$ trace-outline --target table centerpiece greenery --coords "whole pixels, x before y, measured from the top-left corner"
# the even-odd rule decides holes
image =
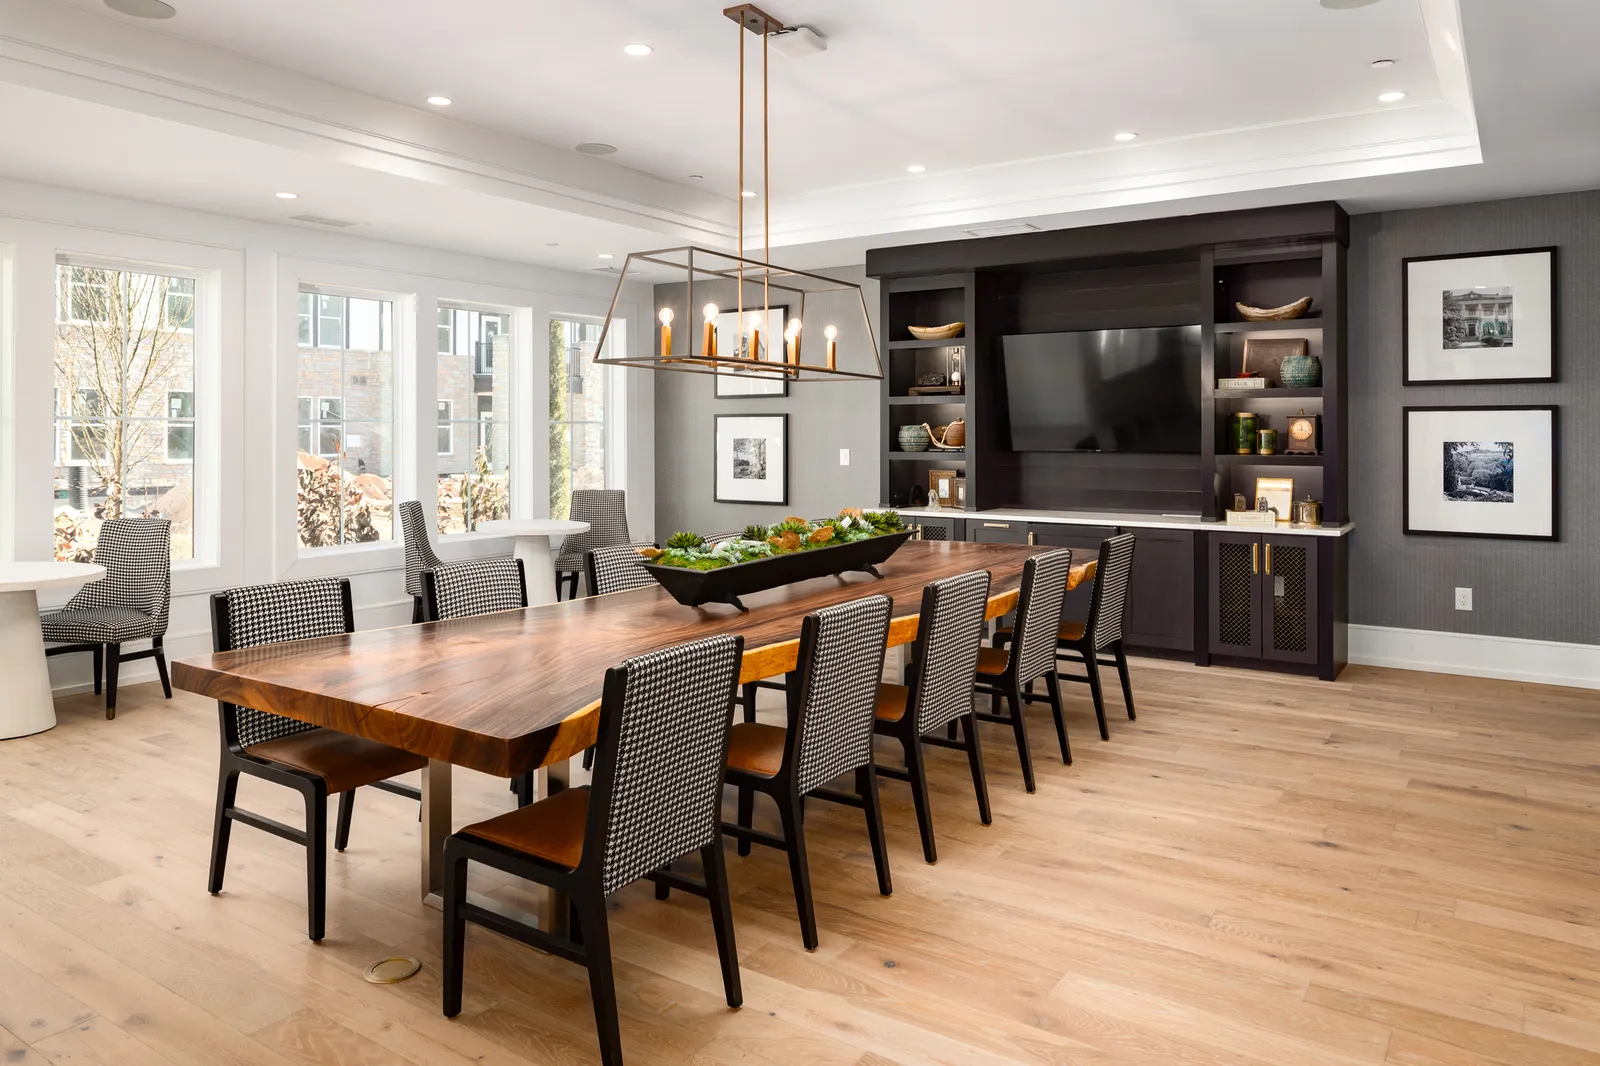
[[[639,553],[652,563],[696,570],[710,570],[771,557],[852,543],[904,531],[905,527],[899,514],[894,510],[866,511],[859,508],[845,508],[835,517],[814,522],[791,516],[771,526],[749,525],[738,535],[710,545],[701,534],[680,531],[667,539],[665,548],[644,548]]]

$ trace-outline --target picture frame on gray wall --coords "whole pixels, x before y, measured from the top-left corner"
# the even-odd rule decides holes
[[[788,453],[788,414],[716,414],[714,418],[714,502],[788,505],[789,458]]]
[[[1560,445],[1558,406],[1551,405],[1409,406],[1402,410],[1402,488],[1403,534],[1545,541],[1559,541]]]
[[[1402,358],[1404,385],[1549,383],[1557,379],[1557,329],[1556,246],[1402,258]]]

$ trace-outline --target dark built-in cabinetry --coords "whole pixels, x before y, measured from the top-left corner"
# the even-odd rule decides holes
[[[1346,541],[1341,537],[1239,529],[1220,522],[1236,493],[1254,499],[1257,477],[1293,477],[1295,499],[1319,499],[1328,526],[1348,523],[1346,376],[1346,213],[1327,202],[1248,211],[1218,213],[868,251],[867,274],[880,280],[884,359],[881,481],[884,504],[913,509],[933,470],[952,470],[965,479],[967,509],[918,517],[926,536],[1067,546],[1086,559],[1104,537],[1123,530],[1138,536],[1129,610],[1129,643],[1144,649],[1213,661],[1335,676],[1344,663]],[[1011,451],[1001,345],[1007,335],[1198,324],[1202,337],[1198,453],[1174,455]],[[1297,338],[1321,361],[1322,381],[1317,386],[1224,392],[1216,379],[1239,375],[1250,341]],[[1229,438],[1230,419],[1242,410],[1285,436],[1289,418],[1304,413],[1321,419],[1320,451],[1309,455],[1236,454]],[[1009,509],[1063,514],[1082,512],[1193,516],[1189,529],[1030,521],[986,514]],[[945,425],[959,418],[966,422],[966,444],[959,450],[902,451],[897,436],[905,424]],[[1278,322],[1247,322],[1234,306],[1274,307],[1312,297],[1306,317]],[[913,394],[926,375],[960,372],[960,394]],[[908,327],[966,323],[959,338],[915,340]],[[1086,614],[1088,590],[1077,591],[1077,615]]]

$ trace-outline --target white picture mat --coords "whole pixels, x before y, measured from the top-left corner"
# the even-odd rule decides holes
[[[1415,382],[1550,377],[1553,365],[1553,259],[1548,251],[1458,259],[1414,261],[1407,264],[1407,379]],[[1494,288],[1510,286],[1512,294],[1513,345],[1508,348],[1446,349],[1443,340],[1443,293],[1452,289]]]
[[[784,503],[786,499],[786,419],[781,415],[752,415],[748,416],[717,416],[716,425],[715,459],[716,465],[715,498],[720,502]],[[761,438],[766,440],[766,477],[758,479],[734,477],[734,441],[738,438]]]
[[[784,355],[783,334],[787,306],[777,306],[765,309],[746,308],[741,322],[737,309],[719,313],[715,321],[718,355],[737,355],[742,349],[741,339],[747,336],[752,328],[760,328],[762,354],[770,361],[780,361]],[[781,373],[754,373],[732,368],[719,367],[716,376],[716,397],[721,398],[736,398],[750,396],[785,396],[786,376]]]
[[[1447,411],[1408,411],[1408,453],[1405,457],[1408,477],[1408,523],[1410,531],[1544,537],[1554,534],[1554,416],[1550,410],[1467,410]],[[1444,495],[1444,469],[1443,446],[1446,441],[1482,441],[1513,443],[1513,503],[1498,503],[1448,500]]]

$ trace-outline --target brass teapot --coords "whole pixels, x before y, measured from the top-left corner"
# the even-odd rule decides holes
[[[1322,522],[1322,504],[1309,496],[1304,499],[1293,501],[1291,508],[1290,524],[1302,526],[1320,526]]]

